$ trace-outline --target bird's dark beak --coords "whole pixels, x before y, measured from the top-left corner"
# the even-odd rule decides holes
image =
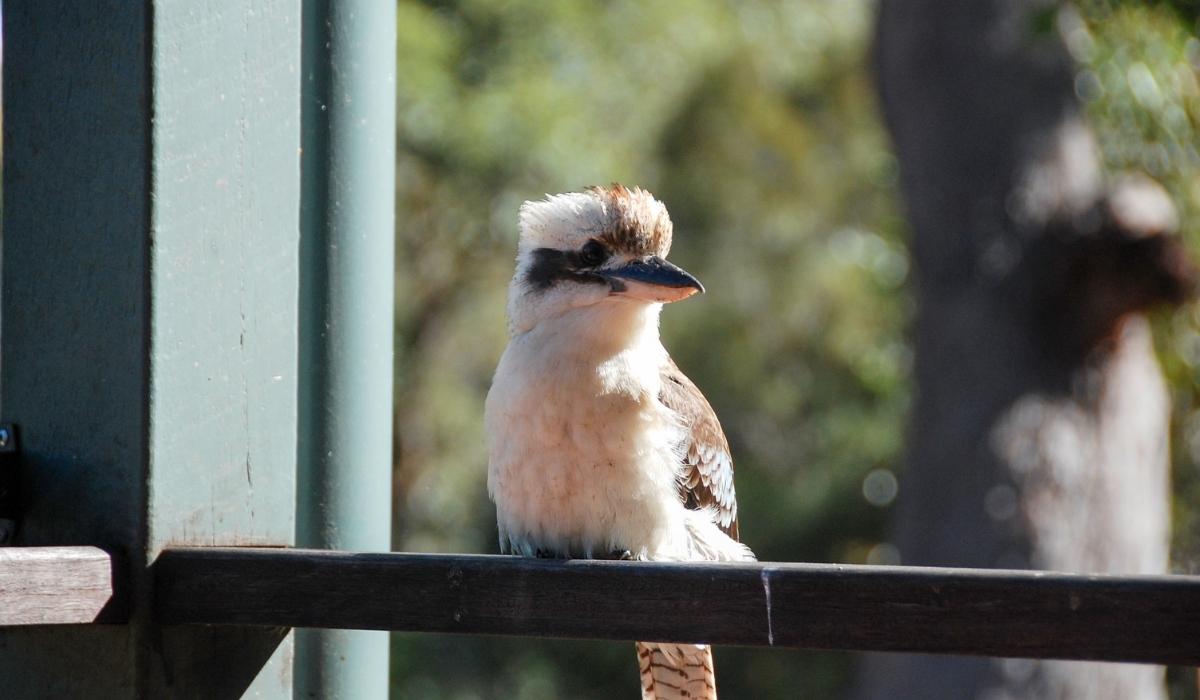
[[[633,260],[620,267],[598,272],[609,281],[613,295],[624,296],[657,303],[667,303],[682,300],[698,292],[703,293],[704,288],[700,281],[681,268],[657,256],[652,256],[648,258]]]

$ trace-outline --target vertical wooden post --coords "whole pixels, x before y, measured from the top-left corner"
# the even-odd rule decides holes
[[[164,544],[289,544],[293,541],[299,173],[300,0],[147,1],[12,0],[4,3],[4,211],[2,329],[0,344],[4,417],[22,428],[24,511],[21,545],[94,544],[124,553],[133,596],[129,625],[0,630],[0,669],[5,697],[106,698],[141,697],[291,697],[291,646],[284,631],[238,628],[160,628],[151,620],[149,567]]]
[[[297,540],[302,547],[386,551],[390,547],[393,341],[396,3],[377,0],[304,0],[303,189],[301,264],[299,489]],[[385,698],[389,682],[387,634],[374,631],[302,630],[297,633],[297,698]]]

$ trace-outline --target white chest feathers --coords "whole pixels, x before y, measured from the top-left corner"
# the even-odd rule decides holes
[[[677,451],[682,435],[678,417],[659,402],[659,370],[666,356],[657,336],[657,315],[623,333],[604,332],[598,325],[610,325],[613,320],[584,312],[543,324],[513,339],[501,360],[486,404],[486,422],[489,439],[489,492],[496,504],[502,550],[529,556],[605,557],[626,551],[640,558],[661,558],[680,535],[683,518],[676,479],[681,462]]]

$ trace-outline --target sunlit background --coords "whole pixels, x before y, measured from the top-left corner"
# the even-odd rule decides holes
[[[523,200],[613,181],[649,188],[667,204],[677,228],[672,258],[703,280],[710,293],[666,309],[663,339],[681,367],[702,387],[721,417],[735,457],[743,539],[765,560],[895,564],[898,555],[882,536],[895,495],[911,387],[909,262],[894,159],[880,122],[868,58],[875,3],[864,0],[793,2],[541,2],[537,0],[399,3],[395,550],[496,553],[494,511],[486,496],[482,404],[506,337],[503,303],[515,253],[517,208]],[[1200,49],[1194,3],[1087,1],[1057,22],[1080,66],[1075,89],[1086,101],[1109,167],[1146,171],[1166,185],[1183,213],[1184,234],[1200,258],[1200,155],[1198,151]],[[393,691],[399,698],[632,698],[638,682],[632,644],[393,634]],[[1192,308],[1156,318],[1158,346],[1175,395],[1175,571],[1200,573],[1200,321]],[[840,698],[853,675],[853,655],[719,648],[717,660],[722,695],[731,698]],[[1173,697],[1194,697],[1195,679],[1173,672]]]

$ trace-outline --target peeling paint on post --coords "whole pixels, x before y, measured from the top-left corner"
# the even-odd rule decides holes
[[[299,169],[300,0],[239,0],[221,3],[41,0],[3,3],[5,108],[2,375],[4,416],[22,429],[24,518],[19,545],[97,545],[125,555],[132,595],[129,625],[0,630],[0,670],[6,698],[291,697],[291,645],[283,630],[238,628],[160,628],[151,623],[149,566],[165,544],[290,544],[293,539]]]

